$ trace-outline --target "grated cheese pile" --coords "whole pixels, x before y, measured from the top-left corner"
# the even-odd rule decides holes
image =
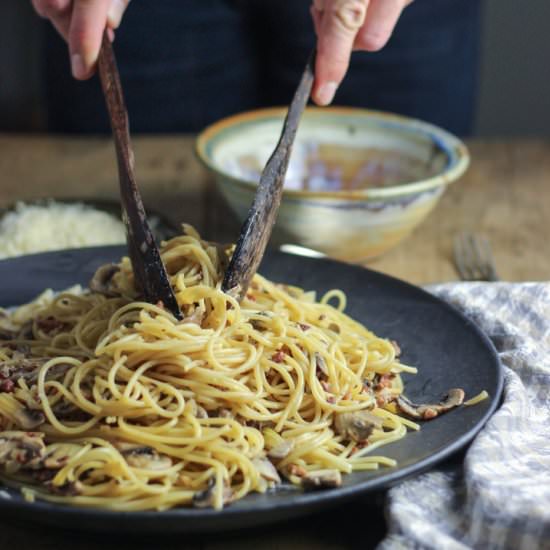
[[[125,240],[125,232],[123,223],[112,215],[80,203],[67,204],[51,201],[43,205],[29,205],[21,202],[17,204],[14,210],[7,213],[0,222],[0,258],[4,258],[47,251],[113,244],[123,244]]]

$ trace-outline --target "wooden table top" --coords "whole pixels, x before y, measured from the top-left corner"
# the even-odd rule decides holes
[[[517,140],[504,142],[472,141],[468,143],[472,158],[471,166],[463,178],[450,187],[429,217],[407,240],[385,255],[369,264],[372,268],[418,284],[457,280],[452,258],[453,235],[462,230],[480,231],[489,237],[500,277],[505,281],[550,280],[550,258],[548,243],[550,224],[550,142]],[[117,172],[112,143],[105,139],[0,136],[0,206],[22,199],[46,197],[118,198]],[[239,225],[216,191],[212,178],[195,157],[192,136],[134,138],[137,178],[146,205],[161,211],[172,221],[178,223],[184,221],[197,227],[205,238],[226,241],[238,237]]]
[[[498,271],[504,281],[550,280],[550,142],[522,140],[509,141],[472,141],[468,143],[472,157],[471,167],[460,181],[452,185],[428,219],[403,243],[382,257],[370,263],[369,267],[418,284],[457,280],[452,258],[453,235],[463,230],[480,231],[490,239]],[[0,518],[0,548],[17,548],[23,550],[54,548],[59,550],[99,548],[112,550],[156,548],[247,549],[319,549],[368,548],[375,544],[385,533],[381,496],[369,496],[348,505],[287,524],[240,533],[194,537],[148,538],[130,539],[126,536],[79,534],[71,531],[18,525],[11,520]],[[117,172],[112,142],[105,139],[37,137],[0,135],[0,206],[38,197],[116,199],[118,195]],[[196,159],[193,150],[193,138],[188,136],[134,138],[137,177],[146,205],[162,212],[175,224],[184,221],[197,227],[205,238],[226,241],[237,237],[239,225],[215,190],[213,179]]]

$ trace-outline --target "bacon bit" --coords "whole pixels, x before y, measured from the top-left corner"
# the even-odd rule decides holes
[[[394,340],[390,340],[390,342],[395,351],[395,356],[398,357],[401,355],[401,349],[397,342]]]
[[[331,391],[331,387],[329,383],[325,381],[321,381],[320,384],[325,391],[330,393]]]
[[[321,355],[317,352],[315,352],[316,368],[316,375],[319,380],[323,377],[328,377],[329,372],[325,361],[322,355]]]
[[[335,397],[331,395],[327,397],[327,402],[331,404],[334,404],[336,401]]]
[[[368,440],[363,440],[365,441],[359,442],[352,448],[351,454],[354,454],[358,452],[368,446],[369,444]]]
[[[290,464],[288,467],[288,472],[290,475],[294,475],[299,477],[303,477],[307,474],[307,470],[306,470],[302,467],[296,464]]]
[[[13,381],[9,379],[5,379],[7,380],[3,380],[0,384],[0,392],[9,393],[13,393],[15,389],[15,385]]]
[[[376,390],[381,390],[385,388],[391,387],[392,381],[395,377],[395,374],[391,373],[380,376],[378,383],[375,387]]]
[[[280,350],[278,350],[271,358],[275,363],[279,363],[283,362],[286,355],[282,349]]]
[[[343,397],[344,400],[351,400],[351,391],[350,393],[349,391],[345,393]]]
[[[51,316],[46,318],[40,319],[37,320],[37,325],[40,330],[47,334],[50,334],[54,332],[58,332],[64,328],[66,324]]]
[[[157,301],[156,306],[159,308],[164,310],[165,307],[163,302],[164,301],[161,300]]]
[[[425,420],[429,420],[434,418],[438,416],[438,412],[436,410],[432,409],[427,409],[423,414],[423,419]]]
[[[298,323],[299,327],[304,331],[306,331],[310,329],[311,328],[310,325],[305,324],[301,323]]]
[[[246,296],[247,299],[251,301],[256,301],[256,298],[251,293],[247,293]]]
[[[376,403],[378,407],[382,407],[385,405],[386,401],[384,396],[380,395],[376,397]]]

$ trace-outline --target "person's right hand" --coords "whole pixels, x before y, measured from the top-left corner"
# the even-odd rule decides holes
[[[348,68],[352,51],[359,50],[372,52],[380,50],[387,43],[402,12],[413,0],[313,0],[311,12],[317,37],[317,51],[315,73],[315,80],[312,93],[313,100],[319,105],[327,105],[331,103],[338,87],[342,81]]]
[[[94,72],[104,31],[107,27],[112,41],[114,37],[114,31],[118,26],[130,0],[32,0],[32,4],[39,15],[50,20],[56,29],[68,43],[71,62],[72,74],[76,79],[83,80],[90,78]]]

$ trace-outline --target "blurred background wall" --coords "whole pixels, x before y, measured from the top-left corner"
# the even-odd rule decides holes
[[[550,137],[550,71],[548,67],[550,48],[548,33],[550,17],[550,0],[529,0],[522,2],[515,0],[486,0],[483,41],[481,80],[476,130],[475,134],[482,137],[499,136],[531,136]],[[0,0],[0,131],[40,131],[43,126],[43,115],[40,102],[41,97],[39,48],[42,22],[34,15],[29,0]]]

